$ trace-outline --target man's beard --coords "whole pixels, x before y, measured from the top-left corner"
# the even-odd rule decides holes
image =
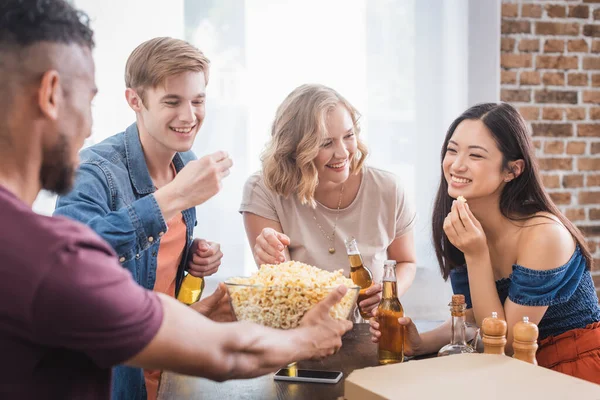
[[[44,150],[42,165],[40,173],[40,180],[42,185],[42,189],[61,195],[67,194],[71,189],[73,185],[75,171],[75,167],[69,164],[68,143],[65,136],[61,134],[55,146],[48,150]]]

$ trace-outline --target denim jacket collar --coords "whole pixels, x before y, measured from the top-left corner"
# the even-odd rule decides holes
[[[152,193],[156,190],[153,182],[149,174],[144,154],[139,136],[139,132],[136,123],[132,123],[125,131],[125,151],[128,169],[131,181],[137,193],[141,195]],[[180,171],[183,167],[184,163],[179,153],[176,153],[173,161],[176,171]]]

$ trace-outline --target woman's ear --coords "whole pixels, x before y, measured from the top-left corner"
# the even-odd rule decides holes
[[[509,171],[506,176],[504,180],[505,182],[509,182],[521,175],[524,169],[524,160],[521,159],[509,162],[508,169]]]

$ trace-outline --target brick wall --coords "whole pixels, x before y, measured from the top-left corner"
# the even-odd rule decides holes
[[[569,219],[575,223],[585,234],[595,259],[594,283],[600,294],[600,0],[552,1],[513,1],[503,0],[502,8],[501,41],[501,99],[516,106],[530,124],[545,185],[553,199]]]

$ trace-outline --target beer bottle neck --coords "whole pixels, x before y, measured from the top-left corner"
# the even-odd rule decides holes
[[[384,279],[383,284],[383,289],[382,298],[385,299],[392,299],[397,298],[396,280],[391,281],[387,280]]]

